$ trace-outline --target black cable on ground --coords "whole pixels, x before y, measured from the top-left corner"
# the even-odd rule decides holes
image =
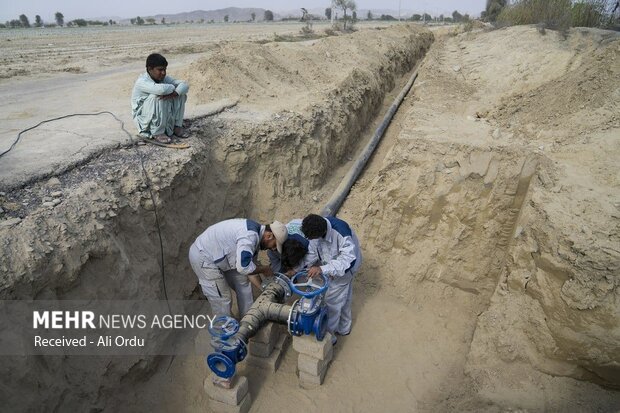
[[[145,183],[147,186],[153,206],[157,231],[159,240],[160,252],[161,272],[164,294],[170,315],[171,314],[171,310],[168,298],[165,276],[164,263],[164,254],[162,234],[154,195],[152,189],[151,182],[148,176],[142,154],[138,148],[134,139],[130,132],[127,131],[124,125],[124,122],[113,113],[108,111],[100,111],[102,112],[90,113],[77,113],[66,115],[44,120],[33,126],[25,129],[19,132],[15,140],[9,148],[0,154],[0,158],[13,149],[19,141],[23,133],[35,129],[43,124],[67,118],[81,116],[96,116],[104,114],[109,114],[117,121],[120,123],[121,128],[129,138],[140,160],[142,172],[143,172]]]

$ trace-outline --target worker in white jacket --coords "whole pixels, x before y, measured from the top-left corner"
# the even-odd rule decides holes
[[[147,57],[146,64],[146,71],[138,77],[134,86],[131,100],[132,108],[132,117],[141,137],[154,139],[161,143],[171,143],[170,135],[185,138],[189,136],[183,129],[183,119],[189,86],[184,82],[166,75],[168,62],[161,54],[152,54]]]
[[[281,250],[282,244],[287,238],[286,226],[277,221],[270,225],[263,225],[248,219],[231,219],[220,222],[209,227],[195,240],[189,251],[189,259],[193,270],[197,276],[203,292],[209,301],[215,315],[231,315],[232,298],[230,288],[234,289],[236,293],[240,319],[248,311],[253,302],[252,288],[250,282],[260,289],[261,285],[260,273],[269,277],[274,274],[269,266],[256,265],[255,260],[259,250]]]
[[[328,331],[333,334],[346,335],[350,334],[352,322],[351,306],[352,300],[352,282],[354,275],[360,268],[362,261],[362,256],[359,241],[355,233],[346,222],[334,217],[322,217],[313,213],[303,219],[302,226],[302,231],[310,241],[309,250],[306,261],[312,264],[308,270],[309,277],[315,277],[325,274],[328,278],[330,283],[325,296],[328,312]]]

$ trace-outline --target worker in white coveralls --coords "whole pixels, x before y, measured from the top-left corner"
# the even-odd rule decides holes
[[[354,275],[360,268],[362,261],[362,256],[359,241],[355,233],[346,222],[334,217],[324,217],[312,213],[303,219],[302,231],[310,241],[307,261],[312,264],[308,270],[308,276],[312,278],[325,274],[328,278],[330,283],[325,296],[328,312],[328,331],[333,334],[347,335],[351,332],[352,320],[351,306],[352,302],[352,283]]]
[[[302,219],[292,219],[286,226],[288,235],[287,240],[283,243],[281,252],[274,250],[267,251],[271,267],[274,272],[279,272],[290,277],[304,268],[306,263],[304,260],[308,252],[309,244],[309,240],[306,238],[301,229],[302,223]]]
[[[157,54],[152,54],[147,57],[146,64],[146,71],[139,76],[134,85],[131,101],[132,109],[132,117],[141,137],[153,139],[160,143],[167,144],[172,142],[170,137],[174,135],[181,138],[187,138],[188,134],[183,129],[183,119],[189,86],[184,82],[166,75],[168,63],[164,56]]]
[[[231,315],[232,298],[230,288],[234,289],[236,294],[240,319],[248,311],[253,302],[252,287],[250,283],[261,289],[261,275],[270,276],[274,274],[269,265],[257,265],[255,261],[259,250],[276,250],[281,251],[283,242],[287,240],[287,231],[285,225],[277,221],[270,225],[263,225],[248,219],[230,219],[215,224],[207,228],[195,241],[189,249],[189,259],[193,270],[197,276],[203,292],[207,298],[215,315]]]

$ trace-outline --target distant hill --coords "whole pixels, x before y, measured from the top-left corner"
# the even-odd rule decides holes
[[[224,22],[224,17],[228,14],[228,21],[233,22],[238,21],[243,22],[252,20],[251,14],[255,12],[256,21],[260,21],[264,20],[264,13],[266,9],[260,8],[244,8],[230,7],[225,9],[211,10],[207,11],[201,10],[172,14],[159,14],[152,16],[139,16],[144,19],[153,17],[159,25],[163,17],[169,23],[198,22],[202,20],[206,22],[212,21],[217,22]],[[127,24],[131,21],[128,19],[123,19],[120,23]],[[279,19],[278,15],[274,12],[274,19]]]

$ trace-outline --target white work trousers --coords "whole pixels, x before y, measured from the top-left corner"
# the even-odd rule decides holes
[[[211,306],[212,311],[214,315],[218,316],[222,315],[231,316],[232,300],[231,288],[235,291],[237,299],[237,303],[239,311],[239,318],[241,318],[247,313],[253,302],[252,288],[248,276],[241,274],[235,270],[221,271],[206,254],[200,252],[197,246],[191,245],[189,253],[189,259],[193,270],[197,276],[203,293],[207,298]]]
[[[352,286],[353,274],[347,271],[343,277],[335,278],[331,280],[325,296],[328,312],[328,331],[333,334],[336,333],[345,335],[350,333],[352,324],[352,314],[351,310],[352,304]]]
[[[187,99],[187,95],[180,95],[171,99],[163,99],[158,95],[151,94],[143,102],[140,109],[134,119],[137,127],[141,134],[152,136],[164,134],[168,136],[172,136],[174,131],[174,127],[182,127],[185,107],[185,103]]]

